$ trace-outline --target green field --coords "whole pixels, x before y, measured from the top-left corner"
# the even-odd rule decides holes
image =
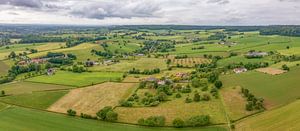
[[[55,75],[51,76],[47,76],[45,75],[31,78],[26,80],[26,81],[44,83],[55,84],[71,86],[79,87],[91,85],[101,83],[107,81],[116,81],[121,80],[121,78],[123,74],[122,73],[110,72],[90,72],[76,73],[64,71],[57,71]]]
[[[75,87],[67,86],[58,85],[48,84],[39,83],[25,82],[12,82],[14,83],[9,83],[1,85],[0,90],[4,90],[7,96],[8,95],[15,95],[19,94],[30,93],[40,91],[54,90],[58,90],[74,88]]]
[[[23,106],[28,107],[39,109],[46,109],[60,98],[65,95],[68,91],[46,91],[44,92],[39,92],[31,93],[16,95],[1,97],[0,96],[0,101],[7,103]]]
[[[89,120],[85,119],[75,118],[59,114],[52,113],[39,111],[25,108],[14,107],[1,111],[0,112],[0,128],[12,131],[18,130],[29,131],[54,131],[52,130],[59,131],[71,130],[74,131],[88,131],[92,130],[94,131],[99,130],[99,131],[103,130],[108,131],[121,131],[119,130],[126,131],[181,131],[182,129],[168,128],[149,128],[130,125],[115,124],[93,120]],[[186,128],[182,130],[187,131],[226,131],[226,128],[220,127],[206,127],[204,128]]]
[[[269,59],[271,58],[265,58],[267,57],[262,58],[250,59],[248,59],[243,56],[233,56],[235,57],[226,58],[219,61],[218,62],[217,64],[220,66],[227,66],[227,65],[236,63],[237,64],[241,62],[245,64],[249,63],[253,63],[266,62],[271,63],[269,64],[274,63]]]
[[[111,65],[107,66],[103,65],[96,66],[89,68],[92,71],[107,71],[126,72],[132,69],[132,68],[141,69],[139,70],[150,69],[159,68],[162,70],[167,69],[167,65],[165,61],[165,59],[149,58],[139,58],[141,59],[133,60],[121,60],[120,63],[118,63]]]
[[[299,93],[300,89],[297,83],[300,81],[300,77],[298,77],[300,73],[300,67],[295,67],[297,68],[293,68],[287,73],[286,73],[279,75],[274,76],[258,72],[252,71],[245,73],[239,74],[225,75],[221,76],[221,80],[223,81],[224,85],[224,87],[229,87],[240,86],[249,89],[251,93],[252,92],[259,97],[263,97],[267,102],[269,104],[272,106],[285,104],[296,100],[296,99],[300,97]]]
[[[299,126],[300,120],[300,109],[299,111],[300,105],[300,101],[298,100],[288,105],[281,107],[280,108],[264,112],[258,115],[253,116],[242,121],[237,123],[237,127],[236,125],[237,130],[250,131],[259,131],[257,130],[263,131],[267,131],[267,130],[271,131],[276,131],[291,130],[295,131],[300,130],[300,124]]]

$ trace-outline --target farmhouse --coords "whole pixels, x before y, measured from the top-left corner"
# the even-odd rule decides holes
[[[246,55],[246,57],[262,57],[268,55],[268,53],[266,52],[258,52],[252,51],[254,52],[248,52]]]
[[[247,72],[247,69],[245,68],[237,68],[233,69],[234,72],[238,74],[239,73]]]

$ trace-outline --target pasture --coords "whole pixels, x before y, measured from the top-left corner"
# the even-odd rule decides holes
[[[39,109],[46,109],[56,101],[67,93],[69,91],[43,91],[43,92],[25,93],[27,94],[12,95],[10,96],[0,97],[0,101],[7,103],[28,107]]]
[[[252,92],[258,97],[263,97],[266,101],[271,107],[282,105],[296,100],[296,99],[300,97],[298,91],[299,93],[300,89],[297,83],[300,81],[300,77],[298,77],[300,73],[300,68],[298,67],[294,67],[296,68],[292,68],[289,72],[279,75],[275,76],[261,73],[260,72],[252,71],[245,73],[238,74],[224,75],[219,78],[223,81],[224,88],[225,87],[231,87],[240,86],[249,89],[251,93]]]
[[[82,113],[89,114],[95,116],[96,113],[101,109],[106,106],[110,106],[114,107],[118,105],[120,100],[125,99],[130,96],[131,93],[136,89],[137,85],[133,83],[115,83],[107,82],[109,83],[105,83],[88,87],[76,89],[71,90],[69,93],[60,99],[51,106],[48,109],[48,110],[56,112],[66,113],[67,110],[70,109],[76,110],[78,113]]]
[[[122,73],[110,72],[90,72],[76,73],[64,71],[59,71],[54,74],[56,75],[48,76],[46,75],[34,77],[26,80],[26,81],[42,83],[54,84],[63,85],[69,86],[80,87],[98,84],[103,82],[110,81],[120,81],[122,77],[123,74]]]
[[[0,111],[0,128],[8,130],[20,130],[41,131],[39,130],[48,131],[66,131],[64,130],[81,131],[99,130],[108,131],[121,131],[119,130],[126,131],[181,131],[181,129],[169,128],[152,128],[121,124],[109,123],[100,121],[77,118],[67,116],[59,114],[41,111],[29,109],[18,107],[14,107]],[[211,126],[213,127],[195,128],[185,128],[184,131],[226,131],[226,128],[218,126]]]
[[[257,131],[259,130],[264,131],[268,130],[277,131],[289,130],[293,131],[300,130],[300,124],[299,126],[300,120],[300,109],[299,111],[300,105],[300,101],[298,100],[294,102],[282,107],[273,110],[267,111],[264,112],[259,114],[245,119],[237,123],[236,128],[237,130],[250,131]]]
[[[69,89],[75,87],[67,86],[58,85],[48,84],[39,83],[25,82],[12,82],[14,83],[9,83],[1,85],[0,90],[4,90],[7,95],[15,95],[29,93],[37,92],[42,91],[60,90]]]

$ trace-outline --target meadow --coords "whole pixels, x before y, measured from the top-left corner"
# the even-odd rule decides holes
[[[264,130],[281,131],[286,130],[292,130],[297,131],[295,130],[300,130],[300,124],[299,126],[300,120],[300,109],[299,111],[300,105],[300,101],[298,100],[294,102],[282,107],[273,110],[267,111],[264,112],[254,116],[248,118],[237,123],[236,129],[245,131]]]
[[[4,97],[0,97],[0,101],[11,104],[16,105],[33,108],[40,109],[46,109],[56,101],[67,93],[69,91],[45,91],[43,92],[38,92],[22,94],[9,96]]]
[[[224,87],[234,87],[238,86],[249,89],[251,93],[252,91],[256,96],[260,97],[263,97],[266,101],[271,107],[282,105],[296,100],[299,96],[298,92],[300,91],[300,87],[299,89],[297,82],[298,83],[300,79],[298,76],[300,72],[300,67],[296,67],[291,69],[292,70],[288,72],[280,75],[275,75],[277,76],[262,73],[254,71],[252,71],[245,73],[238,74],[226,75],[221,76],[221,80],[223,81]]]
[[[76,73],[64,71],[58,71],[52,76],[48,76],[46,75],[30,78],[25,81],[42,83],[53,84],[64,85],[69,86],[80,87],[98,84],[103,82],[110,81],[120,81],[122,77],[123,74],[122,73],[112,72],[90,72]]]
[[[65,90],[70,89],[75,87],[59,85],[47,84],[40,83],[24,82],[20,82],[9,83],[1,85],[0,90],[1,90],[5,91],[6,95],[15,95],[29,93],[44,91],[59,90]]]
[[[77,118],[71,117],[64,115],[53,113],[36,110],[29,109],[18,107],[11,107],[11,108],[0,111],[0,128],[10,130],[26,130],[37,131],[41,130],[46,131],[50,131],[54,130],[59,131],[63,131],[67,130],[78,131],[102,130],[109,131],[121,131],[119,130],[126,131],[179,131],[182,129],[166,128],[152,128],[144,127],[129,125],[109,123],[100,121]],[[192,128],[185,128],[184,131],[226,131],[226,128],[222,127],[214,127]]]

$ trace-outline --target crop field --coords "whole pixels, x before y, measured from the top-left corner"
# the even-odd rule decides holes
[[[180,131],[180,129],[168,128],[151,128],[136,126],[126,125],[120,124],[116,124],[104,122],[71,117],[59,114],[47,112],[40,111],[29,109],[17,107],[6,109],[0,112],[1,117],[0,118],[0,128],[10,130],[34,130],[53,131],[51,130],[62,131],[68,130],[77,131],[99,130],[112,131],[121,131],[119,130],[128,131]],[[217,126],[215,127],[193,128],[187,128],[183,130],[187,131],[226,131],[226,128]]]
[[[300,72],[300,68],[296,67],[298,68],[292,68],[289,72],[279,75],[274,76],[253,71],[245,73],[239,74],[225,75],[221,77],[221,81],[222,80],[225,87],[229,87],[240,86],[248,89],[255,94],[260,97],[262,97],[267,101],[268,101],[271,106],[276,106],[288,103],[293,101],[300,97],[298,93],[300,90],[297,83],[300,79],[300,77],[297,77]]]
[[[29,93],[37,92],[42,91],[60,90],[69,89],[75,87],[67,86],[58,85],[48,84],[37,83],[27,82],[15,82],[13,83],[9,83],[1,85],[0,90],[4,90],[5,91],[7,95],[15,95]]]
[[[38,92],[22,94],[9,96],[4,97],[0,97],[0,101],[7,103],[28,107],[40,109],[46,109],[56,101],[67,93],[69,91],[46,91],[42,92]]]
[[[207,114],[211,116],[212,122],[212,123],[216,124],[221,123],[226,123],[225,113],[223,109],[222,110],[222,105],[220,101],[218,100],[213,100],[208,102],[192,103],[187,103],[189,104],[184,103],[184,99],[177,99],[162,104],[156,107],[137,107],[133,108],[127,107],[118,107],[114,110],[120,114],[119,119],[118,121],[128,123],[137,123],[137,121],[141,118],[146,118],[150,116],[165,116],[166,118],[166,123],[167,125],[171,125],[173,119],[177,118],[178,117],[184,120],[196,115]]]
[[[71,86],[80,87],[85,86],[92,85],[108,81],[120,81],[123,74],[122,73],[106,72],[91,72],[77,73],[62,71],[58,71],[60,72],[56,72],[56,74],[51,76],[47,76],[45,75],[31,78],[26,80],[26,81],[42,83],[55,84]]]
[[[260,114],[253,116],[238,123],[236,127],[238,131],[239,130],[247,131],[262,130],[282,131],[283,130],[292,130],[297,131],[295,130],[300,130],[300,124],[299,126],[300,120],[300,109],[299,111],[300,105],[300,101],[298,100],[294,102],[280,108],[264,112]]]
[[[184,66],[185,67],[195,67],[195,65],[200,64],[206,64],[212,62],[208,59],[202,58],[187,58],[183,59],[171,59],[171,60],[173,66],[180,65]]]
[[[66,113],[67,110],[70,109],[76,110],[78,113],[82,113],[89,114],[95,116],[96,113],[101,109],[106,106],[110,106],[114,107],[118,105],[120,100],[127,98],[133,92],[136,87],[136,84],[132,83],[115,83],[107,82],[109,83],[105,83],[89,87],[82,88],[76,89],[71,90],[69,93],[56,102],[50,107],[49,106],[48,110],[56,112]]]
[[[89,70],[94,71],[107,71],[122,72],[126,72],[134,68],[142,70],[146,69],[150,69],[159,68],[162,70],[167,69],[167,65],[165,61],[165,59],[146,58],[145,58],[139,58],[141,59],[133,60],[121,60],[120,63],[112,64],[114,65],[104,66],[102,65],[96,66],[89,68]]]

